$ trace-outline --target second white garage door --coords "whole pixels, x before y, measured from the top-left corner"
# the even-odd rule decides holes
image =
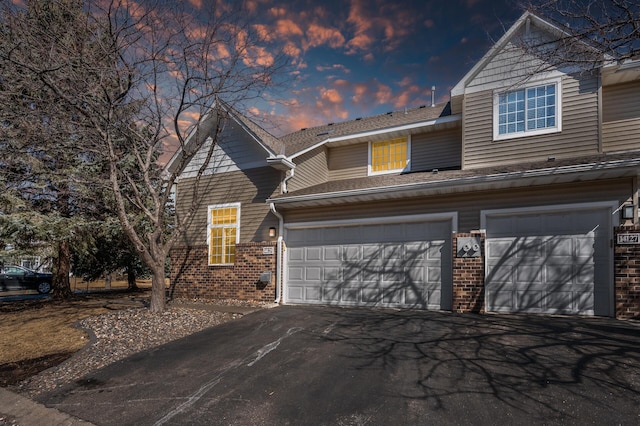
[[[370,305],[435,309],[450,309],[452,292],[451,247],[452,219],[422,221],[395,219],[387,223],[307,226],[289,228],[286,233],[287,257],[287,269],[286,302],[293,303],[354,305]]]
[[[549,211],[530,213],[519,211],[486,213],[485,225],[486,233],[486,277],[485,282],[487,311],[510,312],[577,314],[609,316],[612,312],[612,250],[610,246],[612,230],[612,207],[575,205]]]

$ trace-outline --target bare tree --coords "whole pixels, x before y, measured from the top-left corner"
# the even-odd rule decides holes
[[[635,0],[535,0],[524,4],[524,8],[546,20],[561,30],[561,31],[542,40],[530,40],[530,48],[542,51],[546,62],[556,67],[576,65],[583,69],[593,69],[608,61],[623,62],[630,59],[636,59],[640,53],[640,3]]]
[[[22,33],[13,32],[13,45],[2,49],[0,58],[4,64],[29,75],[50,92],[52,102],[64,106],[80,131],[92,135],[91,141],[83,139],[83,150],[101,158],[108,174],[108,185],[113,195],[116,212],[125,232],[153,274],[151,310],[157,312],[165,310],[165,262],[171,248],[181,235],[197,209],[198,197],[194,196],[192,205],[180,214],[167,214],[172,201],[171,190],[179,174],[195,155],[205,149],[205,163],[197,173],[193,190],[195,194],[224,124],[229,108],[242,105],[261,96],[266,89],[274,87],[286,66],[285,56],[269,53],[241,9],[214,2],[205,10],[193,11],[183,2],[131,2],[123,0],[100,1],[60,0],[55,1],[33,0],[27,2],[27,11],[31,4],[53,3],[64,9],[81,4],[86,37],[76,39],[77,49],[56,49],[54,57],[41,62],[36,55],[47,54],[41,49],[32,52],[28,27],[12,24],[11,28],[18,28]],[[181,152],[170,171],[164,170],[159,160],[167,151],[177,147]],[[3,10],[3,21],[20,22],[22,10],[6,4]],[[102,185],[104,181],[97,179],[94,185]]]

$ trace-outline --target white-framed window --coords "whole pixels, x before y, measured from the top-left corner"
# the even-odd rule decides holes
[[[561,79],[533,84],[513,90],[494,93],[494,101],[493,128],[494,140],[559,132],[561,131],[561,114],[562,110],[561,97]]]
[[[208,250],[208,265],[230,265],[234,264],[235,260],[236,245],[239,241],[240,231],[240,203],[231,203],[208,206],[207,238]]]
[[[391,173],[409,170],[411,150],[409,137],[400,137],[378,141],[369,142],[368,169],[369,175]]]

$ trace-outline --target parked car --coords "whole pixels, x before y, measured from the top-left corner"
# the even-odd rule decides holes
[[[37,290],[40,294],[45,294],[50,292],[52,284],[53,275],[49,273],[41,273],[23,267],[12,265],[6,265],[1,267],[0,268],[0,291],[5,291],[30,289]]]

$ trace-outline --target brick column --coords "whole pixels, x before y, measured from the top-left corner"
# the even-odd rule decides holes
[[[615,243],[614,256],[615,298],[615,314],[616,318],[623,319],[640,318],[640,244],[617,244],[617,235],[627,233],[640,233],[640,226],[622,226],[614,229],[614,239]]]
[[[485,237],[484,233],[459,233],[453,235],[453,311],[460,313],[472,312],[475,313],[483,313],[485,308],[485,294],[484,290],[485,264],[484,260],[485,252]],[[479,237],[481,240],[480,250],[481,254],[480,257],[458,257],[458,252],[457,241],[458,237]]]

